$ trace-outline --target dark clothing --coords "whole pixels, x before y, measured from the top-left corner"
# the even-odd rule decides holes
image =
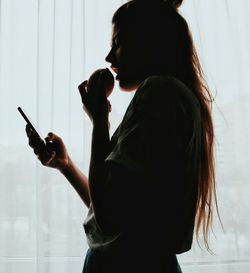
[[[139,252],[134,255],[129,254],[117,257],[114,253],[112,256],[105,255],[103,252],[96,252],[90,249],[89,249],[86,256],[84,266],[82,273],[140,273],[138,272],[147,273],[182,273],[182,272],[175,255],[173,254],[166,254],[164,259],[160,259],[158,255],[158,251],[154,249],[148,251],[148,255],[143,255]]]
[[[110,216],[107,221],[110,225],[110,230],[114,227],[107,237],[98,225],[91,206],[88,216],[85,221],[84,226],[90,248],[101,255],[97,255],[97,261],[103,255],[104,259],[108,256],[112,260],[111,264],[118,266],[117,260],[120,264],[133,267],[138,264],[138,271],[131,270],[125,273],[141,272],[160,273],[176,272],[178,265],[175,255],[189,250],[192,244],[197,196],[197,188],[201,148],[201,122],[199,102],[190,90],[182,83],[173,77],[163,76],[152,76],[145,80],[137,90],[127,110],[121,123],[111,138],[112,151],[106,160],[107,170],[103,202],[103,210]],[[87,258],[91,261],[96,260],[91,255]],[[113,272],[119,273],[124,272],[117,270]],[[114,258],[110,257],[115,253]],[[173,264],[174,269],[170,269]]]

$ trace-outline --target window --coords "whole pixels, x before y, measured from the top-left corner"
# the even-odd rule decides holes
[[[24,130],[25,124],[16,108],[21,105],[44,136],[51,130],[63,138],[74,161],[84,172],[88,170],[90,139],[90,123],[83,112],[77,86],[97,68],[107,66],[104,59],[109,49],[111,34],[111,18],[114,11],[125,1],[77,0],[36,0],[0,0],[0,6],[0,151],[0,273],[21,272],[30,273],[81,272],[87,247],[82,224],[87,212],[78,196],[64,178],[56,171],[41,166],[27,145],[27,141]],[[224,234],[216,219],[214,229],[216,236],[211,235],[211,247],[215,256],[200,250],[195,242],[192,251],[178,257],[184,272],[194,272],[247,273],[250,269],[250,223],[249,219],[250,135],[249,123],[250,111],[249,79],[250,71],[249,30],[248,19],[250,4],[246,1],[186,0],[181,10],[190,25],[198,52],[215,98],[213,110],[216,133],[216,154],[218,193],[218,199],[222,220],[226,230]],[[111,122],[111,133],[115,130],[131,98],[129,95],[116,90],[111,96],[112,107]]]

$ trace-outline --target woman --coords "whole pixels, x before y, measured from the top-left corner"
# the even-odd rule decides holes
[[[77,191],[85,204],[89,207],[89,212],[84,224],[89,246],[83,273],[135,273],[171,273],[182,272],[175,256],[191,249],[194,229],[197,233],[202,225],[205,244],[208,249],[207,237],[212,215],[212,207],[213,195],[216,205],[213,152],[213,127],[211,115],[211,96],[203,80],[201,69],[186,21],[177,11],[182,1],[144,0],[132,0],[120,7],[113,16],[112,48],[106,58],[115,73],[121,89],[125,91],[137,90],[127,110],[121,123],[110,140],[108,123],[109,103],[105,95],[104,79],[101,74],[95,85],[98,90],[98,96],[92,96],[86,86],[88,81],[83,82],[79,87],[83,105],[93,124],[90,165],[88,178],[72,163],[61,138],[50,132],[46,139],[47,145],[52,147],[52,152],[47,152],[46,146],[35,135],[29,127],[26,128],[30,145],[44,165],[59,169]]]

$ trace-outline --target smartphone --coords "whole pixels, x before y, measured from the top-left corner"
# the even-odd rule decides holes
[[[27,123],[38,136],[42,139],[43,139],[43,138],[39,132],[38,134],[38,131],[31,122],[30,120],[24,112],[21,107],[19,107],[17,108],[20,113],[24,119]]]

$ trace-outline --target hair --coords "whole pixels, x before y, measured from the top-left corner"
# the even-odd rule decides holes
[[[151,73],[160,73],[173,76],[180,80],[190,88],[200,103],[202,128],[200,161],[198,182],[197,203],[195,219],[195,233],[198,241],[199,230],[202,229],[203,237],[206,249],[210,250],[208,242],[208,236],[212,223],[213,208],[215,203],[216,211],[219,217],[216,193],[215,169],[214,158],[214,132],[212,116],[212,106],[213,98],[205,81],[204,76],[188,25],[186,21],[178,11],[183,0],[170,0],[166,1],[162,0],[132,0],[118,8],[113,17],[112,23],[118,25],[121,32],[129,33],[135,43],[146,45],[143,49],[143,54],[147,54],[147,58],[152,67]]]

